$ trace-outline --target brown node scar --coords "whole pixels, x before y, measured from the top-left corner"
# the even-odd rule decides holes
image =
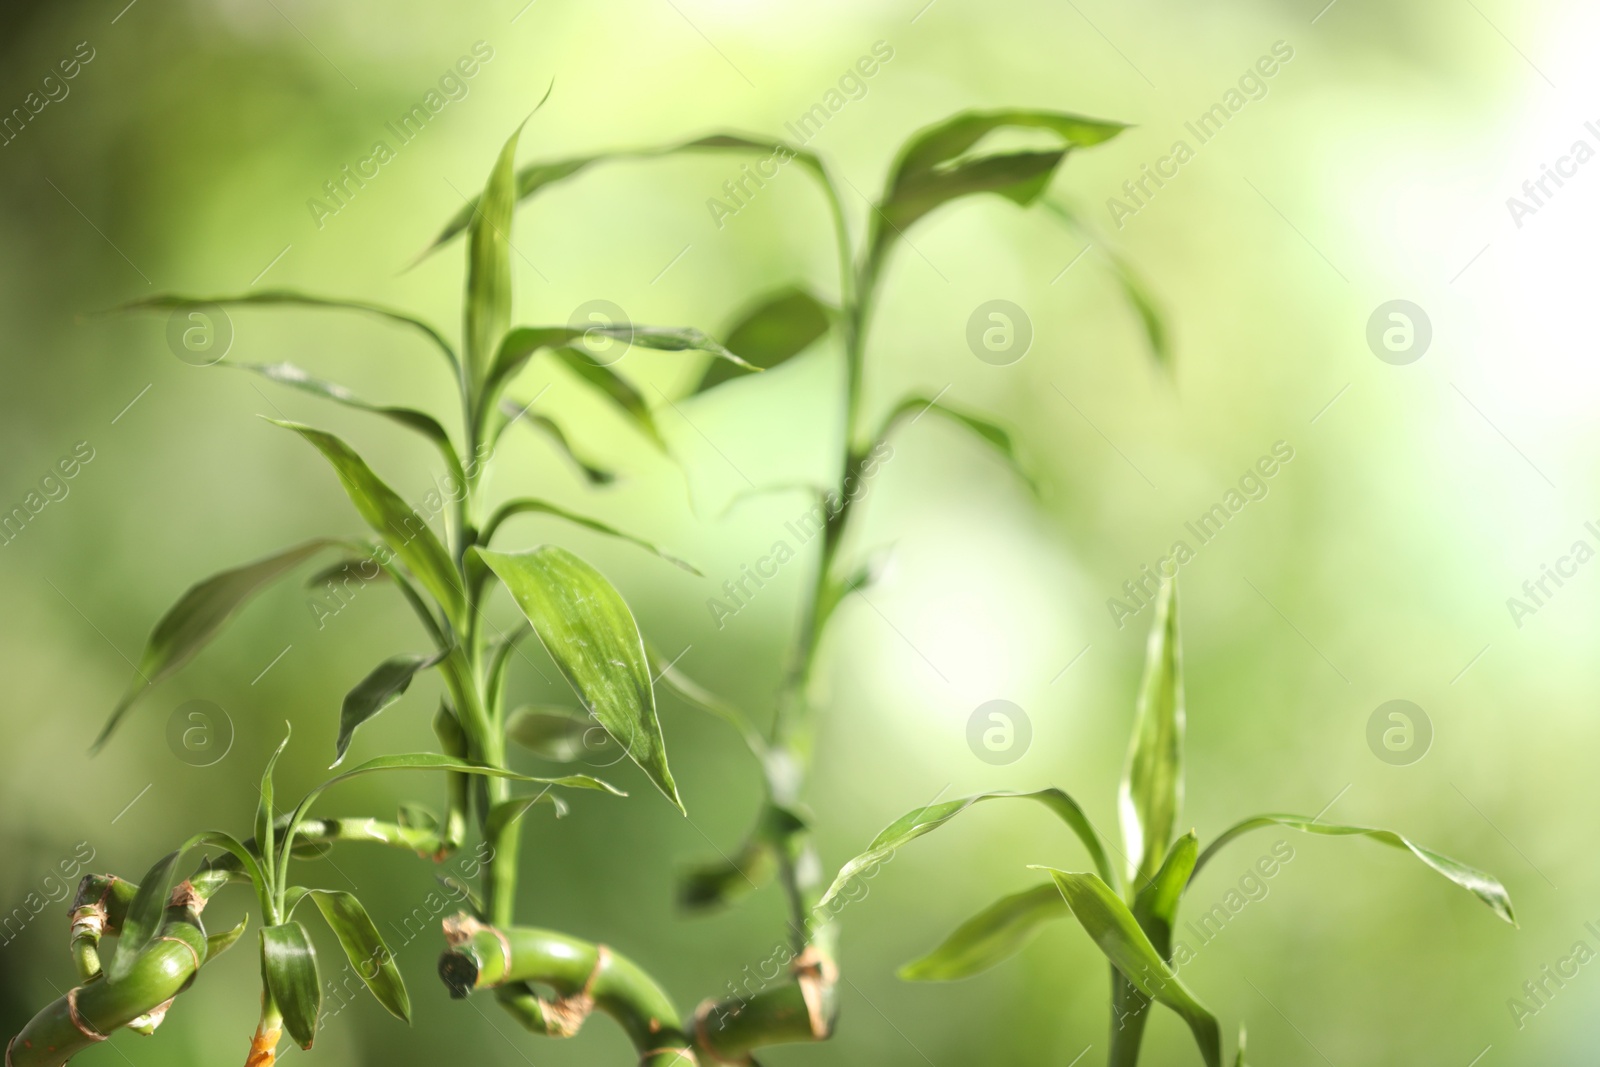
[[[270,1067],[275,1061],[275,1050],[281,1036],[281,1027],[266,1031],[259,1025],[252,1039],[251,1046],[246,1063],[246,1067]]]
[[[541,1003],[553,1037],[570,1037],[575,1035],[595,1008],[593,988],[598,976],[609,960],[609,950],[604,944],[596,946],[596,962],[582,989],[578,993]]]
[[[824,1009],[824,994],[838,981],[838,971],[834,962],[813,945],[808,945],[795,959],[791,967],[801,990],[813,1036],[821,1041],[831,1036],[831,1023]]]
[[[84,1019],[77,1008],[76,999],[78,988],[74,987],[68,991],[66,996],[70,1020],[76,1029],[93,1043],[108,1040],[107,1035],[101,1033]]]
[[[181,907],[189,910],[198,916],[205,908],[206,900],[198,894],[190,881],[186,879],[173,888],[169,901],[169,907]]]
[[[71,914],[71,925],[70,932],[72,937],[88,936],[97,940],[103,936],[107,927],[108,914],[103,902],[79,905]]]

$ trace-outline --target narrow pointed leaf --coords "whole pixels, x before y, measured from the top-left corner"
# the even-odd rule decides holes
[[[934,398],[923,396],[912,396],[901,401],[886,419],[878,436],[880,440],[886,438],[908,415],[913,423],[925,413],[935,414],[972,433],[996,451],[1017,476],[1032,490],[1036,490],[1036,482],[1023,458],[1020,448],[1009,431],[989,420],[939,402]]]
[[[207,948],[205,962],[209,963],[236,944],[245,932],[249,922],[249,915],[247,914],[231,929],[207,935]]]
[[[562,427],[548,416],[528,412],[526,408],[509,400],[502,400],[500,411],[508,420],[502,430],[517,422],[525,422],[529,427],[545,434],[555,446],[582,474],[587,483],[593,487],[604,487],[617,481],[617,473],[588,457],[573,446]]]
[[[384,1008],[403,1021],[410,1022],[410,1003],[408,994],[393,957],[368,913],[356,897],[347,892],[313,889],[309,895],[336,936],[351,966]]]
[[[1406,837],[1388,830],[1322,823],[1313,818],[1286,814],[1266,814],[1244,820],[1227,829],[1200,854],[1195,866],[1196,874],[1220,848],[1244,833],[1267,826],[1280,826],[1303,832],[1328,836],[1363,836],[1394,848],[1408,851],[1428,867],[1474,895],[1506,922],[1517,925],[1508,892],[1497,878],[1448,857],[1418,845]]]
[[[965,922],[932,952],[900,968],[898,976],[907,981],[949,981],[970,977],[988,970],[1019,952],[1045,923],[1071,914],[1059,889],[1050,883],[1004,897]]]
[[[355,311],[376,316],[419,331],[444,354],[454,371],[459,364],[454,349],[438,330],[424,321],[406,313],[364,301],[328,298],[282,289],[222,296],[194,296],[178,294],[161,294],[133,301],[116,309],[121,311],[140,310],[174,310],[195,305],[212,304],[222,306],[295,306]]]
[[[1179,904],[1194,870],[1198,852],[1197,836],[1191,831],[1178,839],[1166,856],[1161,867],[1149,882],[1137,891],[1132,910],[1140,925],[1163,958],[1170,958],[1172,933]]]
[[[909,842],[944,825],[956,816],[978,803],[990,800],[1011,798],[1033,800],[1048,807],[1071,828],[1089,853],[1097,870],[1108,876],[1111,872],[1110,864],[1098,835],[1075,800],[1061,789],[1049,788],[1027,793],[1004,791],[984,793],[928,805],[909,812],[877,835],[867,850],[845,863],[817,906],[824,907],[862,870],[878,863]]]
[[[682,804],[668,764],[646,655],[636,622],[621,595],[598,571],[571,553],[552,545],[513,555],[478,549],[478,554],[507,587],[556,664],[587,708],[681,812]]]
[[[726,347],[754,367],[772,370],[808,348],[829,331],[834,310],[801,286],[790,286],[769,294],[745,312],[726,333]],[[712,360],[693,393],[702,393],[730,379],[745,376],[749,371],[725,360]]]
[[[1100,144],[1127,128],[1122,124],[1054,111],[1012,109],[962,112],[917,132],[902,148],[873,217],[868,252],[869,272],[876,273],[888,252],[911,225],[940,206],[955,199],[979,193],[995,193],[1025,207],[1039,197],[1070,150]],[[972,150],[993,131],[1007,128],[1038,129],[1055,135],[1062,147],[1044,151],[1013,151],[982,154]]]
[[[515,155],[522,128],[520,124],[503,146],[468,224],[468,266],[464,307],[464,354],[469,381],[476,385],[486,379],[490,364],[510,323],[512,294],[511,290],[510,237],[515,201]]]
[[[541,803],[550,803],[557,819],[564,817],[568,811],[567,802],[547,788],[537,794],[514,798],[495,804],[490,810],[484,833],[487,840],[496,840],[504,828],[515,823],[533,807]]]
[[[149,637],[134,678],[92,746],[91,752],[99,750],[136,700],[149,688],[177,671],[205,646],[244,603],[285,573],[334,542],[317,538],[279,553],[212,576],[190,588],[157,623]]]
[[[1141,884],[1159,870],[1176,827],[1183,800],[1183,739],[1185,720],[1181,656],[1175,582],[1164,582],[1147,648],[1147,657],[1124,774],[1119,789],[1119,814],[1130,878]]]
[[[768,138],[730,133],[720,133],[678,143],[627,150],[617,150],[560,160],[529,164],[518,170],[516,178],[517,200],[524,200],[551,186],[582,173],[595,164],[619,160],[656,158],[682,153],[713,151],[731,151],[741,153],[761,153],[788,152],[798,162],[820,176],[824,173],[817,156]],[[423,254],[427,255],[466,229],[476,209],[475,200],[457,212]]]
[[[556,358],[617,408],[630,420],[638,431],[664,452],[667,450],[667,443],[655,421],[650,405],[631,383],[609,367],[601,365],[585,352],[569,347],[555,350]]]
[[[286,735],[268,759],[260,780],[258,803],[254,823],[255,840],[262,857],[268,883],[275,883],[279,860],[274,837],[277,821],[277,815],[274,799],[274,772],[276,764],[290,740],[292,729],[286,721]],[[283,862],[288,862],[285,855]]]
[[[459,577],[448,553],[428,523],[372,470],[359,455],[337,436],[302,424],[277,420],[267,420],[297,433],[319,450],[332,466],[351,501],[365,520],[386,542],[404,564],[443,607],[451,620],[460,621],[465,610],[465,600]]]
[[[1222,1059],[1220,1030],[1216,1019],[1194,997],[1152,945],[1127,906],[1099,876],[1091,873],[1076,873],[1038,867],[1051,875],[1076,919],[1108,959],[1140,993],[1174,1010],[1189,1026],[1207,1067],[1221,1067]]]
[[[520,514],[547,514],[597,532],[629,542],[694,575],[703,577],[702,572],[689,563],[644,539],[621,531],[605,523],[546,501],[532,498],[518,498],[501,505],[483,528],[482,543],[491,543],[493,535],[506,520]]]
[[[1113,274],[1127,301],[1139,318],[1151,355],[1159,366],[1170,372],[1173,366],[1171,350],[1163,314],[1145,282],[1131,263],[1104,243],[1077,211],[1063,204],[1046,199],[1044,207],[1065,221],[1086,240],[1100,247],[1111,267]]]
[[[351,408],[380,415],[423,436],[436,446],[453,476],[464,481],[462,462],[447,431],[436,419],[424,412],[409,407],[375,404],[361,398],[342,385],[316,378],[292,363],[280,362],[273,364],[228,363],[222,365],[251,372],[266,378],[336,402]]]
[[[356,729],[399,699],[408,689],[416,674],[439,663],[445,654],[437,653],[432,655],[405,654],[392,657],[381,663],[347,693],[342,705],[336,748],[336,757],[331,766],[336,767],[343,761]]]
[[[314,1042],[321,1003],[321,990],[315,952],[304,928],[295,920],[278,925],[266,927],[260,932],[262,972],[266,987],[283,1018],[285,1030],[302,1049],[310,1049]]]

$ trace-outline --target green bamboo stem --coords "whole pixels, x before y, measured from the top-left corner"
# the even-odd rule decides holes
[[[100,976],[72,989],[35,1015],[7,1045],[5,1067],[61,1067],[79,1052],[106,1039],[114,1031],[144,1017],[154,1016],[146,1031],[154,1029],[171,1000],[186,988],[207,956],[207,939],[199,917],[205,899],[179,888],[154,939],[136,957],[129,972],[117,982]]]

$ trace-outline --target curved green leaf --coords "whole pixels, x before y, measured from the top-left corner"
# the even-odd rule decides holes
[[[587,352],[569,347],[554,349],[554,355],[559,361],[611,403],[632,422],[637,430],[665,453],[668,448],[667,443],[655,421],[650,405],[632,384],[614,370],[595,361]]]
[[[213,304],[223,306],[246,305],[283,305],[356,311],[377,316],[419,331],[444,354],[453,370],[458,369],[458,360],[454,349],[438,330],[422,320],[406,313],[368,302],[315,296],[285,289],[269,290],[234,295],[218,296],[193,296],[178,294],[158,294],[121,305],[117,310],[173,310],[199,304]]]
[[[1141,884],[1159,869],[1175,831],[1183,799],[1183,739],[1185,719],[1181,652],[1175,581],[1163,582],[1148,646],[1145,667],[1125,769],[1119,789],[1119,814],[1130,878]]]
[[[528,199],[545,188],[582,173],[594,164],[619,160],[656,158],[686,152],[713,151],[766,152],[787,151],[812,172],[822,175],[822,165],[816,156],[772,139],[729,133],[721,133],[702,137],[686,142],[628,150],[616,150],[560,160],[526,165],[516,173],[517,201]],[[426,256],[465,230],[476,209],[475,200],[457,212],[421,257]]]
[[[816,907],[823,908],[862,870],[880,862],[907,843],[944,825],[957,815],[980,802],[1006,798],[1033,800],[1048,807],[1072,829],[1090,854],[1096,868],[1106,876],[1111,876],[1111,866],[1099,837],[1076,801],[1058,787],[1024,793],[1005,791],[989,792],[929,805],[908,812],[876,836],[867,850],[845,863]]]
[[[467,273],[463,334],[468,380],[476,385],[486,380],[492,360],[510,324],[512,296],[509,236],[515,204],[514,157],[525,119],[505,142],[468,223]]]
[[[511,555],[476,548],[478,555],[504,583],[552,657],[585,706],[681,812],[683,806],[668,765],[648,664],[637,624],[621,595],[598,571],[573,554],[553,545]]]
[[[262,559],[219,573],[193,586],[159,620],[149,636],[135,676],[93,744],[90,751],[97,753],[139,696],[149,688],[173,674],[206,645],[241,606],[262,589],[317,552],[335,543],[327,539],[315,539]]]
[[[453,476],[460,482],[465,480],[461,459],[445,428],[434,418],[424,412],[409,407],[375,404],[364,400],[342,385],[316,378],[292,363],[280,362],[273,364],[225,363],[221,366],[252,372],[268,379],[341,404],[351,408],[381,415],[425,437],[436,446]]]
[[[448,553],[428,523],[373,471],[359,455],[337,436],[302,424],[269,419],[274,424],[297,433],[319,450],[331,465],[356,509],[440,604],[453,622],[460,622],[465,610],[465,599],[458,575]]]
[[[1037,485],[1022,456],[1021,451],[1009,431],[991,421],[938,402],[936,397],[914,396],[902,400],[891,412],[877,436],[879,440],[886,439],[906,416],[911,415],[913,424],[923,413],[931,412],[972,433],[995,450],[1019,478],[1032,490],[1037,491]]]
[[[249,924],[249,917],[248,912],[236,926],[228,930],[213,934],[207,935],[207,949],[204,962],[209,963],[233,946],[242,936]]]
[[[1072,914],[1059,890],[1052,882],[1002,898],[965,922],[932,952],[901,967],[898,976],[906,981],[950,981],[970,977],[990,969],[1019,952],[1044,923]]]
[[[922,130],[908,139],[891,170],[885,191],[873,216],[868,242],[868,276],[875,276],[890,249],[911,225],[933,210],[954,199],[978,193],[995,193],[1025,207],[1039,197],[1070,150],[1099,144],[1117,135],[1126,125],[1055,111],[1011,109],[962,112]],[[1030,128],[1054,133],[1063,147],[1045,151],[1016,151],[982,154],[970,151],[990,133],[1003,128]]]
[[[292,725],[286,721],[286,734],[266,763],[259,785],[258,804],[254,821],[254,831],[256,844],[261,854],[265,877],[269,884],[275,884],[279,860],[274,838],[277,820],[277,814],[274,802],[274,772],[276,764],[286,747],[292,735]],[[287,864],[287,854],[281,862]]]
[[[1169,1007],[1188,1024],[1207,1067],[1221,1067],[1222,1059],[1220,1029],[1216,1019],[1196,1000],[1151,943],[1128,908],[1104,880],[1095,874],[1066,872],[1046,867],[1035,867],[1050,874],[1076,919],[1117,970],[1143,995]]]
[[[1044,200],[1043,206],[1063,220],[1086,240],[1100,246],[1112,268],[1113,274],[1127,301],[1139,318],[1151,354],[1158,365],[1169,372],[1172,370],[1172,355],[1163,315],[1147,286],[1130,262],[1107,246],[1076,210],[1052,200]]]
[[[686,571],[699,577],[704,575],[695,566],[642,538],[626,533],[598,520],[572,511],[547,501],[531,498],[518,498],[501,505],[484,526],[480,542],[489,544],[500,525],[510,518],[522,514],[548,514],[594,531],[632,543]]]
[[[1159,871],[1137,891],[1132,908],[1135,918],[1163,959],[1171,960],[1172,931],[1181,897],[1194,868],[1198,848],[1196,835],[1191,831],[1177,840],[1167,854]],[[1117,1023],[1111,1031],[1109,1067],[1134,1067],[1138,1062],[1148,1015],[1149,1001],[1120,972],[1113,968],[1113,1013]]]
[[[485,826],[484,836],[486,840],[497,840],[504,828],[517,822],[526,812],[539,803],[550,803],[557,818],[563,818],[569,811],[565,801],[547,788],[534,795],[517,797],[495,804],[490,810]]]
[[[754,367],[771,370],[808,348],[829,331],[836,309],[824,303],[802,286],[788,286],[765,296],[744,312],[726,334],[726,347]],[[731,379],[744,376],[749,372],[728,361],[712,360],[693,392],[699,394]]]
[[[431,655],[405,654],[392,657],[382,662],[348,692],[342,704],[335,759],[330,767],[336,767],[343,761],[356,729],[399,699],[408,689],[416,674],[437,664],[444,658],[444,652]]]
[[[1303,832],[1328,836],[1363,836],[1394,848],[1408,851],[1423,863],[1455,884],[1469,891],[1506,922],[1516,925],[1512,903],[1504,886],[1493,876],[1418,845],[1408,838],[1388,830],[1322,823],[1313,818],[1284,814],[1265,814],[1241,821],[1225,831],[1200,854],[1195,866],[1196,874],[1221,847],[1248,831],[1268,826],[1280,826]]]
[[[517,404],[513,401],[502,399],[500,406],[501,413],[507,420],[500,432],[517,422],[526,422],[530,428],[540,431],[550,438],[560,452],[580,470],[589,485],[596,487],[609,485],[617,480],[616,472],[585,456],[573,446],[559,424],[549,417],[527,411],[526,407]]]
[[[260,931],[262,973],[267,992],[283,1016],[284,1028],[302,1049],[310,1049],[314,1043],[321,1003],[321,991],[315,951],[303,927],[295,920],[265,928]]]
[[[357,898],[347,892],[311,889],[309,895],[336,936],[352,967],[384,1008],[403,1021],[410,1022],[410,1002],[406,988],[391,953],[369,915]]]

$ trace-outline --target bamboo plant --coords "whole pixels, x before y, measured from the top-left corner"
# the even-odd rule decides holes
[[[325,457],[372,537],[315,539],[211,577],[194,586],[156,623],[131,683],[95,744],[100,748],[144,693],[182,668],[254,595],[320,554],[339,555],[314,581],[380,573],[413,612],[430,648],[386,658],[343,698],[333,760],[342,763],[360,727],[400,698],[420,672],[438,670],[446,694],[433,721],[439,752],[379,756],[331,778],[284,813],[274,802],[273,771],[284,745],[267,761],[252,837],[202,832],[159,860],[137,884],[109,875],[85,876],[72,912],[71,951],[82,983],[37,1014],[8,1044],[7,1067],[55,1067],[122,1027],[150,1034],[182,990],[244,931],[208,932],[200,914],[212,895],[228,885],[250,885],[259,911],[262,1008],[247,1064],[271,1065],[282,1031],[308,1049],[317,1031],[321,983],[300,906],[310,899],[377,1000],[403,1020],[410,1000],[377,927],[355,896],[301,885],[289,876],[295,860],[352,842],[385,843],[438,861],[464,846],[470,822],[483,842],[477,892],[460,885],[469,908],[445,920],[439,976],[455,998],[485,990],[525,1028],[545,1036],[571,1037],[596,1008],[619,1022],[647,1067],[751,1061],[762,1046],[830,1037],[836,1017],[835,931],[827,898],[802,803],[815,716],[807,695],[824,629],[841,601],[871,575],[846,557],[856,484],[909,415],[932,410],[969,431],[1021,470],[1012,436],[993,422],[925,397],[909,396],[875,420],[863,408],[865,350],[872,310],[894,250],[908,229],[946,202],[990,192],[1023,206],[1037,202],[1069,153],[1113,138],[1123,126],[1059,112],[1011,110],[962,113],[917,133],[901,148],[858,248],[835,181],[819,156],[782,142],[736,134],[515,167],[520,128],[503,146],[482,192],[443,228],[428,253],[465,234],[466,276],[460,348],[421,318],[377,304],[278,290],[219,297],[155,296],[128,308],[175,311],[198,305],[307,307],[367,313],[417,332],[441,357],[459,392],[459,421],[453,432],[434,413],[368,401],[291,363],[228,365],[396,423],[435,445],[444,467],[443,498],[412,506],[337,435],[275,419]],[[539,356],[576,375],[650,440],[662,444],[648,404],[630,380],[585,346],[596,336],[641,348],[712,355],[693,393],[784,363],[832,333],[842,353],[843,438],[837,445],[835,483],[815,490],[824,534],[769,730],[687,678],[645,641],[623,596],[593,566],[556,544],[509,552],[501,546],[508,521],[539,514],[627,540],[693,571],[652,543],[540,498],[512,497],[489,509],[488,477],[501,436],[518,422],[541,432],[597,486],[613,475],[574,447],[561,423],[508,395],[530,361]],[[555,790],[621,791],[589,775],[531,778],[508,768],[508,740],[551,758],[571,757],[597,725],[681,811],[656,708],[656,683],[735,726],[764,769],[769,798],[734,861],[691,869],[680,893],[692,909],[728,902],[764,871],[775,870],[791,906],[789,970],[778,983],[705,1002],[688,1018],[645,969],[610,948],[516,921],[519,818],[541,800],[565,808]],[[699,330],[622,324],[513,327],[509,235],[517,203],[604,160],[663,156],[680,152],[782,155],[815,176],[827,202],[839,258],[838,300],[825,300],[798,284],[758,299],[718,343]],[[327,787],[367,773],[408,769],[442,771],[448,784],[442,817],[407,803],[394,820],[313,817],[310,810]],[[582,713],[507,709],[508,671],[532,632],[573,689]],[[1052,137],[1049,149],[981,151],[980,142],[1006,128]],[[522,616],[503,632],[485,611],[496,586],[503,584]],[[174,887],[179,862],[197,848],[214,853]],[[115,951],[102,966],[101,938],[115,935]],[[1119,277],[1146,316],[1130,274]]]
[[[1184,687],[1175,583],[1167,581],[1159,598],[1117,801],[1122,847],[1103,839],[1073,796],[1056,787],[1023,793],[996,791],[915,808],[882,831],[864,852],[846,863],[823,898],[825,906],[859,874],[911,841],[942,826],[978,803],[998,799],[1020,799],[1042,804],[1062,820],[1086,850],[1092,869],[1075,871],[1032,865],[1048,877],[1032,888],[1003,897],[962,924],[932,951],[900,968],[899,976],[908,981],[949,981],[968,978],[995,967],[1022,950],[1040,927],[1056,919],[1074,918],[1111,963],[1109,1067],[1136,1067],[1152,1002],[1169,1008],[1189,1027],[1206,1067],[1221,1067],[1224,1053],[1220,1024],[1188,988],[1178,973],[1194,951],[1173,938],[1181,899],[1199,873],[1227,844],[1255,829],[1275,826],[1314,835],[1367,838],[1406,852],[1480,900],[1501,920],[1516,925],[1510,897],[1498,879],[1387,830],[1327,823],[1319,815],[1261,814],[1234,823],[1201,849],[1194,830],[1179,834],[1184,788]],[[1234,1063],[1243,1067],[1245,1038],[1242,1026]]]

